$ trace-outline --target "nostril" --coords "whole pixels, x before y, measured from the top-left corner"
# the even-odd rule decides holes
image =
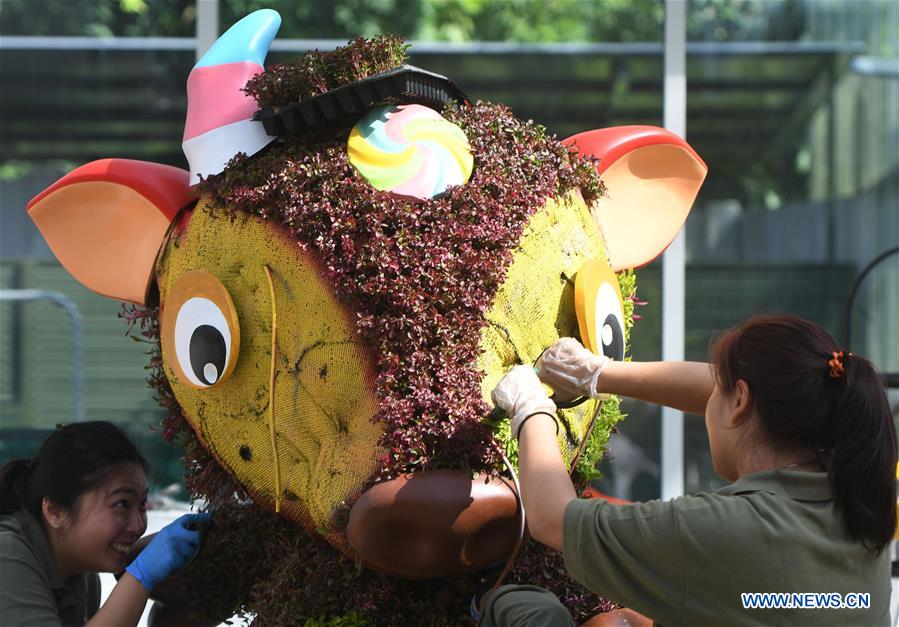
[[[492,564],[499,563],[508,557],[508,553],[505,549],[510,539],[515,539],[518,534],[518,525],[516,513],[492,519],[475,531],[463,546],[463,562],[471,564]]]

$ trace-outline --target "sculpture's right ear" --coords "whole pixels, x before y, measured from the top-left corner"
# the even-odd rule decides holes
[[[28,212],[57,258],[74,278],[90,289],[105,296],[145,305],[152,280],[156,258],[170,225],[179,211],[195,199],[188,186],[189,172],[175,167],[147,162],[119,159],[104,159],[83,165],[53,184],[28,203]]]
[[[662,128],[643,126],[621,126],[588,131],[573,136],[562,142],[574,147],[582,154],[590,154],[600,159],[597,170],[607,186],[608,194],[597,202],[594,208],[594,216],[604,235],[609,262],[615,271],[643,266],[662,253],[675,237],[685,221],[708,171],[706,164],[682,138]]]

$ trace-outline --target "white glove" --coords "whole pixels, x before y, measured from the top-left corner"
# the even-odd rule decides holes
[[[537,413],[546,413],[556,421],[556,428],[558,433],[558,422],[556,418],[556,406],[543,389],[539,379],[531,366],[519,365],[512,368],[503,378],[492,392],[491,396],[494,403],[508,414],[511,420],[511,432],[517,440],[523,422],[529,417]]]
[[[541,380],[553,389],[554,397],[562,401],[568,401],[587,394],[593,398],[598,398],[597,386],[598,380],[603,370],[610,359],[603,355],[596,355],[572,338],[561,338],[542,355],[538,365],[538,373]]]

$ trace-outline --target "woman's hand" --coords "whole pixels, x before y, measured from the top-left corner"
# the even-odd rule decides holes
[[[552,388],[556,397],[563,401],[569,401],[581,396],[590,396],[594,398],[598,397],[597,384],[599,378],[610,359],[602,355],[596,355],[572,338],[561,338],[545,351],[538,364],[538,373],[541,380]]]
[[[185,514],[159,531],[148,545],[126,569],[149,593],[160,582],[174,572],[185,566],[198,550],[202,533],[202,526],[211,519],[211,512],[197,514]]]
[[[520,364],[509,371],[492,392],[492,400],[510,416],[512,434],[519,439],[519,473],[522,500],[526,513],[530,532],[535,539],[558,550],[562,550],[562,529],[565,506],[576,496],[556,439],[558,428],[555,405],[545,391],[533,368]]]
[[[503,378],[492,392],[491,396],[494,403],[509,415],[511,422],[511,431],[514,437],[518,438],[521,427],[526,419],[536,414],[547,414],[555,421],[556,407],[553,401],[548,397],[532,367],[523,365],[519,365],[512,368]]]
[[[573,338],[562,338],[545,351],[538,364],[538,372],[540,379],[554,390],[554,398],[565,401],[584,395],[615,394],[671,407],[700,415],[704,414],[706,405],[714,387],[714,372],[708,363],[694,362],[635,362],[617,361],[594,354]]]

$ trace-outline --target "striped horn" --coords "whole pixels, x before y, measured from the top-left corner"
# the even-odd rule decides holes
[[[237,22],[220,37],[192,69],[187,82],[188,105],[182,147],[189,164],[191,186],[199,181],[201,176],[208,176],[220,173],[231,158],[240,152],[253,156],[276,138],[266,134],[261,123],[251,120],[257,108],[253,98],[241,91],[249,79],[264,70],[263,64],[270,46],[281,24],[281,17],[275,10],[263,9],[254,12]]]

